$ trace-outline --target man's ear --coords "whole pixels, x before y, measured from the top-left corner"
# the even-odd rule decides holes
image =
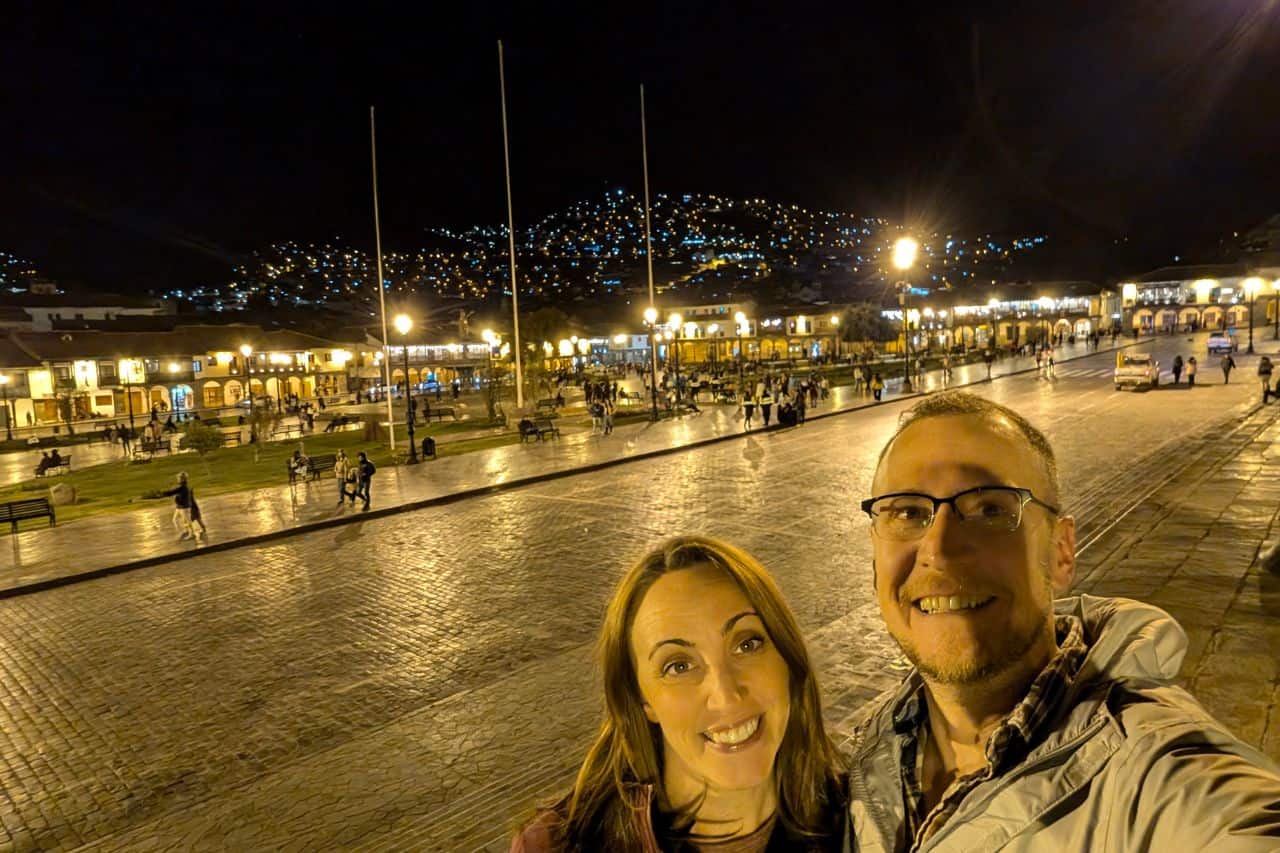
[[[1074,516],[1060,516],[1055,523],[1051,571],[1050,578],[1056,595],[1061,596],[1067,594],[1071,589],[1075,579],[1076,563],[1076,528]]]

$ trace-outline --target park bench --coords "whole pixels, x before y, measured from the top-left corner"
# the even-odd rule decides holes
[[[42,471],[38,466],[35,470],[35,477],[44,477],[54,473],[70,472],[71,468],[71,453],[60,457],[56,463],[46,466]]]
[[[55,514],[48,498],[36,498],[0,503],[0,522],[10,522],[12,532],[17,533],[18,521],[48,516],[51,527],[55,524]]]
[[[438,421],[442,420],[446,415],[456,421],[457,417],[456,410],[452,407],[435,407],[424,412],[423,416],[424,422],[433,418]]]
[[[324,454],[310,457],[308,465],[307,474],[309,479],[319,479],[321,473],[334,470],[336,463],[336,454]]]
[[[151,454],[163,451],[168,452],[172,452],[172,439],[167,438],[156,440],[152,440],[144,439],[141,443],[141,449],[145,452]]]
[[[533,425],[540,440],[549,435],[559,438],[560,433],[559,428],[553,423],[551,419],[544,417],[536,417],[533,421]]]
[[[633,392],[625,390],[620,390],[618,394],[619,400],[625,404],[637,404],[643,401],[644,397],[640,392]]]
[[[331,418],[323,431],[327,433],[334,431],[349,424],[358,422],[358,418],[352,417],[344,414],[340,414]]]
[[[537,414],[546,417],[556,416],[557,412],[557,401],[553,398],[545,398],[537,401],[535,407]]]

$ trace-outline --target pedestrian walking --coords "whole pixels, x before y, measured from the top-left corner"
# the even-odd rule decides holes
[[[339,449],[336,455],[334,469],[338,490],[337,504],[341,507],[344,497],[348,497],[347,490],[348,475],[351,473],[353,466],[344,449]]]
[[[885,384],[880,374],[877,372],[872,375],[870,386],[875,401],[880,401]]]
[[[376,471],[376,467],[368,458],[366,452],[359,452],[357,466],[358,482],[358,494],[363,500],[363,509],[369,508],[371,499],[371,480]]]
[[[760,398],[760,406],[764,427],[767,429],[770,425],[772,410],[773,399],[770,385],[767,382],[764,386],[764,391]]]
[[[1273,367],[1272,363],[1269,357],[1264,355],[1260,360],[1257,370],[1257,375],[1261,383],[1263,395],[1262,403],[1267,404],[1271,392],[1271,388],[1270,384]]]
[[[805,421],[807,408],[807,393],[806,388],[802,385],[798,390],[795,396],[794,408],[797,423],[802,425]]]
[[[604,435],[611,435],[614,425],[614,418],[615,404],[610,395],[606,394],[603,404],[604,410],[603,421]]]
[[[742,402],[744,415],[744,431],[750,431],[756,407],[756,398],[754,392],[750,390],[744,390],[744,398]]]
[[[1046,377],[1051,380],[1056,380],[1055,361],[1055,357],[1053,352],[1049,351],[1046,356]]]
[[[1189,387],[1194,387],[1195,383],[1195,379],[1198,367],[1196,356],[1190,356],[1186,365],[1186,369]]]
[[[1231,354],[1229,352],[1221,358],[1220,365],[1224,378],[1224,385],[1229,383],[1229,379],[1230,373],[1236,366]]]
[[[199,505],[194,494],[194,490],[190,490],[190,499],[191,527],[194,537],[203,539],[207,537],[207,529],[202,520],[202,516]],[[200,529],[196,531],[197,526]]]
[[[1179,384],[1181,375],[1183,371],[1184,363],[1181,355],[1176,355],[1172,363],[1171,370],[1173,378],[1173,384],[1175,385]]]
[[[192,494],[186,472],[180,472],[177,476],[177,484],[172,488],[159,493],[160,497],[172,496],[174,500],[174,511],[172,517],[172,524],[179,533],[179,540],[193,539],[192,524],[192,512],[191,508]]]

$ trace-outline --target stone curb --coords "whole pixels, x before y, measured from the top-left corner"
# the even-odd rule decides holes
[[[266,544],[291,536],[319,531],[386,517],[403,512],[446,505],[465,500],[602,470],[643,460],[652,459],[767,431],[755,430],[749,432],[736,432],[699,439],[687,443],[630,456],[611,459],[574,468],[552,471],[523,478],[363,512],[358,516],[348,516],[312,522],[265,533],[216,543],[193,550],[160,555],[0,589],[0,600],[26,595],[167,563],[175,562],[243,547]],[[891,404],[937,392],[917,392],[887,400],[873,401],[847,408],[813,415],[805,420],[819,420]],[[951,390],[985,384],[1001,379],[1037,371],[1034,366],[953,386],[945,390]],[[1097,356],[1102,350],[1063,359],[1062,363]],[[1116,346],[1108,352],[1138,345],[1142,340]],[[768,432],[778,431],[780,427],[772,427]]]

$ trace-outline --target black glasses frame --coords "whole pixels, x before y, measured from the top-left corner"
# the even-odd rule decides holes
[[[961,521],[966,520],[955,502],[961,498],[975,492],[998,490],[1017,493],[1021,500],[1019,510],[1018,525],[1011,529],[1016,530],[1021,524],[1023,510],[1028,503],[1038,504],[1056,516],[1061,514],[1059,508],[1037,498],[1029,488],[998,485],[986,485],[967,489],[946,498],[940,498],[918,492],[900,492],[883,494],[866,499],[861,502],[861,509],[874,521],[877,515],[873,510],[874,504],[881,500],[898,497],[914,497],[927,499],[932,502],[932,510],[929,524],[920,528],[922,532],[932,526],[941,505],[948,505]]]

